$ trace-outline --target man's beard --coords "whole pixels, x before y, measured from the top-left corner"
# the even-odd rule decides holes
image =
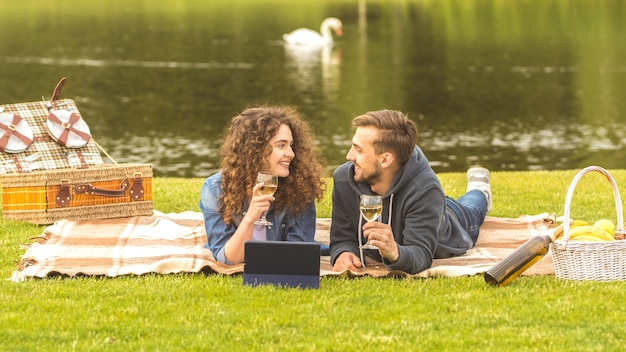
[[[361,172],[360,175],[356,175],[356,173],[354,178],[356,182],[360,183],[373,184],[380,180],[380,169],[378,165],[375,165],[374,171],[368,174],[365,173],[363,168],[361,168]]]

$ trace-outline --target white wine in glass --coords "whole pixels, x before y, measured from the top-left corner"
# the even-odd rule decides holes
[[[273,195],[276,191],[278,186],[274,184],[273,185],[265,184],[265,182],[261,188],[260,187],[259,193],[263,195]]]
[[[377,195],[361,195],[360,200],[360,211],[364,219],[368,222],[376,221],[380,215],[382,211],[382,197]],[[361,248],[368,249],[374,249],[378,248],[370,244],[368,239],[368,243],[361,246]]]
[[[266,172],[259,172],[257,176],[257,182],[263,184],[259,191],[263,195],[272,195],[276,192],[278,185],[278,175]],[[266,212],[264,212],[261,218],[254,223],[260,225],[269,226],[274,225],[266,219]]]

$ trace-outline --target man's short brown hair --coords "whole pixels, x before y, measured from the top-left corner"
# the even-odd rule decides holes
[[[352,122],[353,127],[374,127],[379,130],[378,139],[373,144],[377,154],[385,152],[392,152],[402,165],[411,157],[416,144],[418,131],[416,123],[410,119],[401,112],[393,110],[385,110],[371,111],[359,116],[355,117]]]

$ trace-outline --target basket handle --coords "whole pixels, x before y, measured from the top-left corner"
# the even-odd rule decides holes
[[[74,185],[74,192],[77,194],[90,194],[102,196],[113,197],[123,197],[130,186],[128,179],[123,179],[117,189],[109,189],[97,187],[87,183],[82,183]]]
[[[614,197],[617,216],[617,223],[616,234],[622,235],[625,233],[623,221],[622,203],[619,191],[616,182],[610,173],[602,167],[596,166],[589,166],[579,171],[571,182],[567,192],[565,203],[564,213],[563,230],[564,234],[563,241],[568,242],[570,238],[570,212],[571,202],[575,187],[581,178],[586,174],[590,172],[597,172],[603,175],[609,182],[612,188]]]

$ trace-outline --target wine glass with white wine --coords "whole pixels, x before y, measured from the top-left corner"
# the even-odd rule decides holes
[[[377,195],[360,195],[360,211],[364,219],[368,222],[376,221],[380,215],[382,211],[382,197]],[[359,248],[370,249],[376,249],[378,248],[370,244],[368,239],[368,243],[364,244]]]
[[[278,175],[266,172],[259,172],[257,176],[257,182],[263,184],[259,191],[260,194],[265,195],[272,195],[276,192],[278,185]],[[266,212],[264,212],[261,218],[255,222],[255,224],[269,226],[274,225],[266,219]]]

